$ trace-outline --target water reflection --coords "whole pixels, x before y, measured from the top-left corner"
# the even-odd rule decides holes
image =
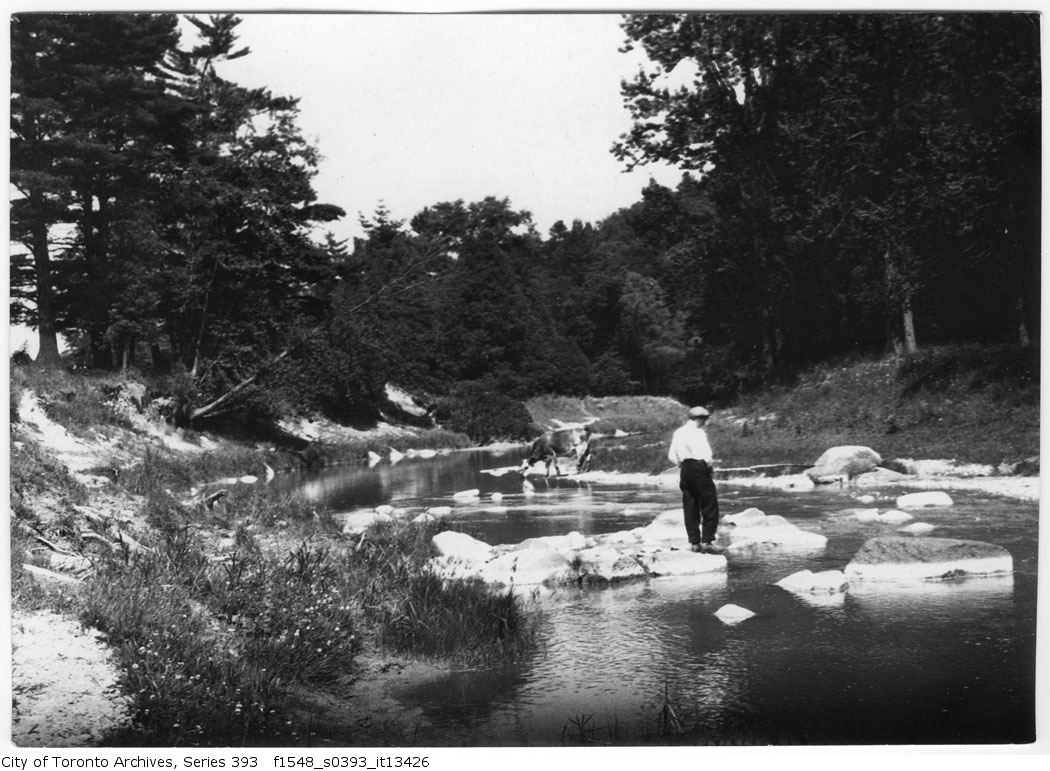
[[[981,616],[1007,614],[1012,611],[1014,596],[1014,576],[983,576],[954,581],[933,581],[911,584],[898,584],[878,582],[853,582],[848,593],[851,610],[869,620],[895,624],[976,622]]]

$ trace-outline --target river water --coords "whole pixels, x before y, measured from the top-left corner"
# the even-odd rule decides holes
[[[730,556],[727,574],[713,578],[656,578],[607,587],[561,588],[534,598],[542,613],[542,644],[528,660],[514,666],[451,673],[394,694],[438,729],[426,733],[426,744],[559,745],[566,742],[756,744],[940,744],[1021,743],[1034,741],[1038,504],[952,491],[953,507],[916,512],[916,520],[936,525],[934,536],[988,541],[1005,547],[1014,557],[1014,576],[925,585],[921,588],[852,592],[819,605],[807,603],[772,584],[795,571],[842,569],[869,536],[893,533],[893,527],[830,516],[843,509],[860,505],[839,489],[787,494],[722,484],[718,485],[723,516],[754,506],[829,537],[826,550],[816,554],[775,554],[747,559]],[[385,503],[407,508],[452,505],[452,526],[494,545],[536,536],[617,531],[646,524],[660,511],[681,506],[677,488],[581,483],[570,478],[531,477],[535,490],[526,496],[520,476],[483,473],[519,463],[523,448],[501,451],[459,451],[428,459],[406,458],[395,464],[331,468],[282,482],[335,511],[361,510]],[[758,614],[738,625],[726,626],[712,613],[729,602]],[[482,492],[474,502],[456,503],[451,494],[475,487]],[[904,490],[875,490],[883,510]]]

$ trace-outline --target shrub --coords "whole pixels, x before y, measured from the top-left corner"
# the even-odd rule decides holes
[[[502,440],[518,440],[528,438],[532,432],[532,420],[523,402],[508,397],[481,381],[467,381],[455,385],[447,396],[438,399],[436,418],[447,429],[465,434],[475,441],[481,444]]]
[[[902,360],[897,373],[903,395],[913,395],[921,390],[944,391],[954,386],[966,391],[974,391],[990,386],[1005,386],[1009,388],[1030,388],[1039,384],[1039,347],[999,346],[946,346],[925,349]]]

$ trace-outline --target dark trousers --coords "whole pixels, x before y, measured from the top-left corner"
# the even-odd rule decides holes
[[[704,461],[688,459],[681,464],[680,483],[682,495],[685,526],[690,544],[709,543],[714,541],[719,519],[719,509],[716,490],[713,480],[710,466]]]

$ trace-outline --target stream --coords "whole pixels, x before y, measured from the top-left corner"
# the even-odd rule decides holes
[[[730,556],[726,575],[654,578],[601,587],[571,587],[540,591],[535,599],[542,612],[542,644],[525,662],[498,668],[449,673],[392,695],[421,713],[451,745],[556,745],[579,742],[749,744],[991,744],[1034,742],[1038,504],[952,491],[955,506],[913,512],[916,519],[937,526],[932,536],[987,541],[1005,547],[1015,559],[1013,576],[860,591],[808,603],[772,584],[797,570],[842,570],[868,537],[894,533],[895,526],[830,516],[845,508],[863,506],[837,487],[795,494],[718,484],[723,517],[752,506],[828,537],[827,549],[817,554],[774,553],[750,558]],[[672,487],[585,483],[570,478],[529,477],[535,490],[527,495],[518,474],[490,475],[483,470],[517,465],[526,448],[456,451],[429,458],[407,457],[394,464],[337,467],[279,478],[273,483],[342,513],[388,504],[408,509],[451,505],[451,526],[493,545],[577,531],[588,536],[646,525],[659,512],[680,506],[680,493]],[[726,626],[712,613],[729,602],[758,614],[738,625]],[[874,490],[880,510],[891,509],[900,489]],[[453,492],[478,488],[481,496],[467,503],[452,500]]]

